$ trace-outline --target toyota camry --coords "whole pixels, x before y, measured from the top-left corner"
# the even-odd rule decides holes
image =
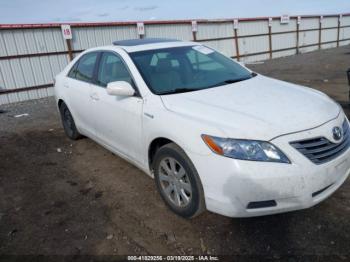
[[[186,42],[168,39],[146,39],[115,41],[113,45],[88,49],[76,57],[55,79],[55,94],[64,129],[68,137],[74,140],[86,136],[135,165],[155,180],[156,187],[167,206],[178,215],[189,218],[197,215],[206,210],[230,217],[245,217],[272,214],[308,208],[326,199],[343,184],[350,172],[350,142],[349,123],[341,107],[326,95],[316,90],[266,77],[251,71],[243,65],[208,47],[194,42]]]

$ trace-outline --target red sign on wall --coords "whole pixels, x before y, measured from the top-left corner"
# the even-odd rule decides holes
[[[62,32],[64,40],[65,39],[72,39],[72,33],[70,25],[61,25]]]

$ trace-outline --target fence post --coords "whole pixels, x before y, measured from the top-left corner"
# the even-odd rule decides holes
[[[73,59],[73,54],[71,40],[73,38],[72,29],[71,31],[71,26],[68,24],[61,24],[61,29],[63,38],[66,40],[67,50],[68,51],[69,61],[72,61]]]
[[[339,47],[340,43],[340,30],[342,15],[339,15],[338,20],[337,36],[337,47]]]
[[[268,18],[268,22],[269,34],[269,54],[271,60],[272,58],[272,23],[273,19],[272,18]]]
[[[68,50],[68,55],[71,62],[73,59],[73,53],[71,43],[71,39],[66,39],[67,48]]]
[[[321,49],[322,34],[322,30],[323,16],[320,16],[319,19],[319,35],[318,48]]]
[[[197,36],[196,36],[198,29],[197,21],[191,21],[192,32],[193,40],[193,41],[197,41]]]
[[[301,16],[298,16],[296,22],[296,54],[299,54],[299,33],[301,20]]]
[[[235,43],[236,55],[237,61],[240,61],[239,43],[238,40],[238,29],[239,21],[240,20],[236,19],[234,21],[234,35]]]
[[[193,41],[197,41],[196,32],[192,32],[193,40]]]

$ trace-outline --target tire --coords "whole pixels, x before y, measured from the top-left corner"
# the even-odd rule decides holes
[[[74,120],[68,108],[64,102],[60,105],[59,112],[60,110],[60,112],[62,123],[65,133],[71,140],[77,140],[81,138],[82,136],[78,131],[75,124]]]
[[[205,209],[204,195],[202,185],[197,172],[192,162],[180,147],[173,143],[169,143],[158,149],[154,158],[153,165],[156,187],[166,205],[175,213],[180,216],[186,218],[192,218],[202,213]]]

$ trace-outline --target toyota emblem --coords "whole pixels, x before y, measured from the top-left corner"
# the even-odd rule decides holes
[[[333,132],[333,136],[334,140],[338,141],[341,140],[343,135],[342,130],[341,128],[337,126],[338,127],[334,127],[332,131]]]

